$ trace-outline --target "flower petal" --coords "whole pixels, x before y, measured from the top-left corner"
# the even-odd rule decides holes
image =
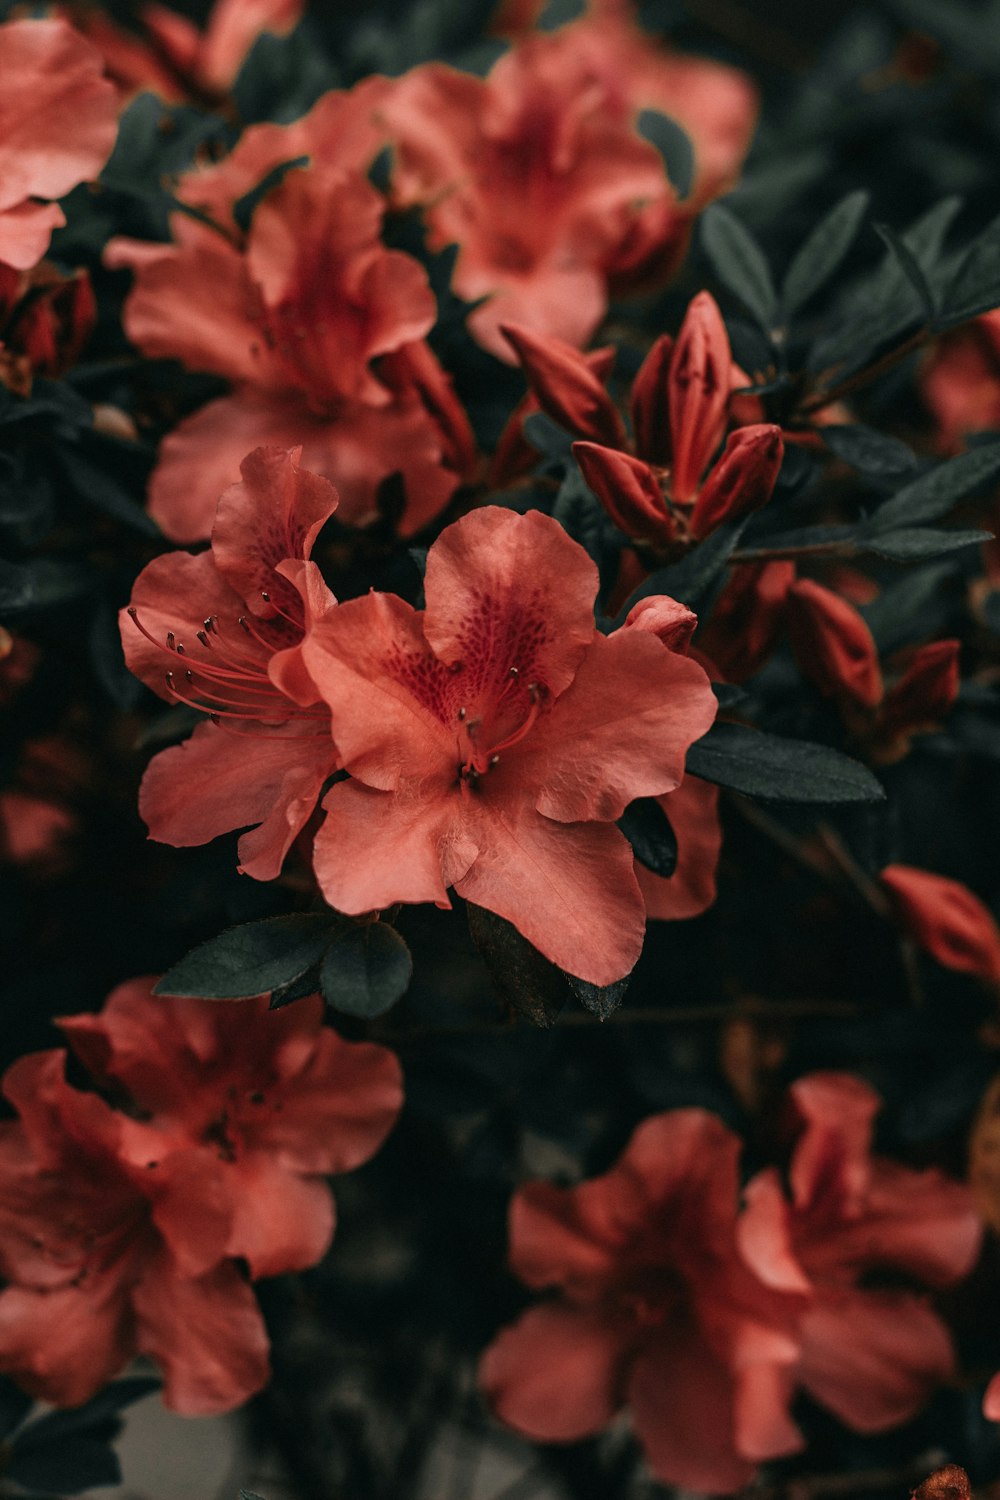
[[[677,864],[672,876],[662,879],[636,860],[636,874],[646,905],[647,915],[653,919],[678,920],[698,916],[714,903],[716,895],[716,874],[722,841],[722,830],[718,814],[718,788],[687,773],[674,791],[658,800],[675,834],[678,850]]]
[[[502,1331],[485,1352],[479,1365],[479,1380],[488,1402],[502,1421],[532,1439],[543,1441],[574,1441],[600,1431],[612,1419],[620,1403],[619,1385],[622,1360],[626,1353],[618,1327],[597,1313],[560,1304],[548,1304],[528,1310],[517,1322]]]
[[[134,1329],[124,1281],[115,1269],[68,1286],[44,1292],[11,1285],[0,1294],[0,1369],[36,1398],[58,1405],[75,1406],[86,1402],[122,1369],[134,1352]]]

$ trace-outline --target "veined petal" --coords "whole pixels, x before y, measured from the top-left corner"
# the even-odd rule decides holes
[[[568,823],[587,819],[614,820],[637,797],[658,795],[675,789],[681,781],[687,749],[708,730],[718,707],[704,670],[691,660],[666,649],[653,634],[631,628],[593,641],[570,687],[539,720],[534,733],[509,753],[525,786],[537,788],[537,808],[544,816]]]

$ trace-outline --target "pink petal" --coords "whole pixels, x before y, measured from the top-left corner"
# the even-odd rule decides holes
[[[102,1275],[53,1291],[37,1291],[10,1285],[0,1295],[0,1369],[36,1398],[62,1406],[77,1406],[88,1400],[120,1372],[135,1351],[134,1327],[127,1295],[127,1282],[115,1274],[116,1268]]]
[[[539,815],[528,804],[498,800],[484,809],[472,836],[478,845],[477,856],[465,874],[453,881],[459,895],[507,919],[548,959],[566,971],[590,983],[607,986],[629,973],[640,955],[645,932],[644,907],[634,874],[631,849],[618,829],[602,823],[558,823]]]
[[[777,1169],[769,1168],[757,1173],[744,1188],[745,1207],[738,1222],[737,1237],[741,1255],[763,1282],[776,1289],[808,1294],[811,1290],[811,1283],[796,1258],[792,1244],[789,1207],[783,1191]]]
[[[242,869],[256,879],[273,879],[279,872],[288,849],[315,809],[324,783],[338,763],[332,741],[316,724],[294,722],[271,727],[254,737],[253,726],[242,725],[240,734],[212,724],[201,724],[188,741],[160,752],[151,762],[140,785],[139,810],[154,839],[180,848],[202,844],[223,833],[259,825],[241,839],[239,849]]]
[[[401,473],[406,487],[406,506],[400,527],[402,535],[410,535],[434,517],[454,492],[459,477],[444,464],[445,441],[430,412],[415,398],[376,408],[346,402],[330,417],[318,417],[302,402],[247,389],[211,402],[183,422],[164,440],[150,486],[150,513],[174,541],[192,542],[209,536],[220,494],[240,478],[240,462],[257,445],[302,449],[301,467],[331,480],[340,496],[339,519],[350,525],[366,524],[377,517],[377,487],[392,474]]]
[[[324,802],[326,817],[315,838],[313,863],[316,877],[327,903],[348,915],[383,909],[397,902],[430,902],[449,907],[447,890],[476,857],[479,850],[462,827],[451,828],[447,805],[435,799],[424,800],[373,790],[355,781],[334,785]]]
[[[624,1350],[621,1330],[598,1313],[555,1302],[530,1309],[514,1325],[501,1331],[480,1360],[479,1380],[487,1400],[500,1420],[532,1439],[543,1441],[573,1441],[600,1431],[612,1419],[620,1403],[619,1383]]]
[[[668,878],[661,878],[636,861],[636,875],[646,904],[647,916],[657,919],[678,920],[699,915],[713,904],[716,896],[716,874],[722,841],[722,830],[718,815],[718,788],[691,775],[685,775],[678,787],[668,795],[658,799],[677,839],[678,857],[674,874]]]
[[[801,1380],[813,1396],[849,1426],[861,1432],[881,1432],[908,1420],[921,1409],[935,1388],[951,1378],[955,1356],[945,1324],[927,1305],[909,1293],[843,1290],[824,1293],[802,1321],[803,1346]]]
[[[583,654],[595,637],[593,605],[599,582],[596,567],[585,552],[554,520],[535,510],[520,515],[493,505],[473,512],[444,530],[429,553],[425,578],[427,605],[423,623],[424,635],[435,655],[453,670],[458,662],[477,684],[499,668],[504,675],[508,664],[517,664],[523,678],[541,682],[552,696],[562,693],[572,681]]]
[[[260,1151],[247,1156],[235,1166],[231,1175],[232,1221],[227,1247],[228,1254],[245,1259],[253,1279],[303,1270],[316,1264],[329,1248],[334,1232],[334,1201],[328,1185],[316,1178],[303,1178],[285,1170]]]
[[[139,1351],[152,1357],[164,1372],[164,1402],[170,1409],[187,1416],[210,1415],[234,1409],[259,1391],[269,1379],[268,1338],[253,1291],[231,1261],[196,1279],[181,1276],[165,1252],[150,1265],[133,1293]]]
[[[570,687],[540,719],[533,733],[510,753],[526,786],[538,786],[537,807],[545,816],[567,823],[585,819],[616,820],[633,799],[672,791],[681,781],[687,748],[707,731],[715,717],[717,705],[704,670],[691,660],[666,650],[653,635],[633,629],[595,637]]]
[[[36,265],[48,248],[52,230],[65,224],[65,216],[57,205],[25,200],[6,209],[0,209],[0,262],[19,270],[26,270]]]

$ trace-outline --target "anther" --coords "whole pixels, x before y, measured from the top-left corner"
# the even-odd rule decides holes
[[[491,755],[488,763],[491,768],[496,766],[500,760],[499,754],[495,754]]]
[[[464,722],[467,716],[467,711],[465,707],[460,707],[457,716],[459,720]]]
[[[517,680],[520,675],[519,668],[516,666],[510,666],[508,674],[512,679]]]
[[[191,684],[193,684],[194,678],[193,672],[189,669],[185,669],[185,676],[187,681]]]
[[[175,647],[175,633],[172,631],[168,631],[166,637],[166,642],[168,649],[173,650]]]
[[[203,646],[210,649],[210,642],[207,630],[202,630],[197,633],[197,638]]]
[[[240,627],[248,636],[252,634],[249,624],[244,616],[239,616],[238,623]]]
[[[261,590],[261,597],[265,602],[270,603],[270,594],[266,591]]]
[[[185,647],[182,642],[178,642],[175,649],[176,649],[177,654],[181,655],[185,654]]]

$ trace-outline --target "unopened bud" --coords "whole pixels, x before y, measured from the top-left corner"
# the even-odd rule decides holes
[[[668,390],[672,454],[672,487],[675,500],[683,502],[693,499],[704,471],[722,439],[725,429],[730,386],[731,353],[727,332],[716,302],[709,292],[700,292],[690,305],[679,333],[670,367]]]
[[[626,436],[621,418],[603,385],[583,354],[564,342],[552,337],[540,335],[520,326],[504,325],[502,331],[516,353],[530,386],[543,410],[555,421],[569,432],[614,447],[624,446]]]
[[[755,424],[737,430],[730,435],[724,452],[709,474],[695,505],[691,520],[692,533],[700,540],[724,522],[759,508],[770,499],[783,461],[784,444],[780,428],[772,424]]]
[[[617,527],[627,536],[664,544],[671,540],[673,530],[656,474],[648,464],[625,453],[587,442],[573,443],[573,452],[579,464],[585,480]]]
[[[653,344],[635,377],[630,395],[630,412],[637,452],[652,464],[667,466],[672,458],[669,393],[669,373],[675,342],[667,335],[662,335]]]
[[[942,965],[957,971],[975,975],[994,984],[1000,984],[1000,931],[990,911],[975,894],[960,882],[906,865],[894,864],[882,869],[880,880],[889,893],[895,913],[908,935]]]
[[[831,591],[812,581],[799,579],[789,589],[786,601],[788,632],[793,651],[804,674],[816,683],[822,693],[835,698],[846,698],[869,709],[876,707],[883,697],[883,684],[877,649],[868,626],[854,607]]]
[[[639,601],[629,613],[622,629],[638,629],[656,635],[663,645],[673,652],[686,655],[698,622],[697,617],[687,606],[665,595],[655,595]]]

